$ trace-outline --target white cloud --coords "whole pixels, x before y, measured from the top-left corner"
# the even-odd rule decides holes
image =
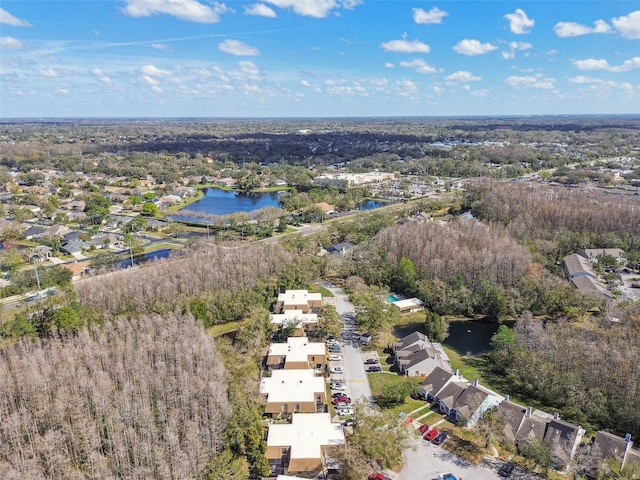
[[[597,33],[608,33],[611,29],[609,25],[603,20],[599,19],[594,22],[594,26],[591,27],[572,22],[559,22],[554,27],[554,31],[557,36],[562,38],[573,37]]]
[[[502,51],[501,54],[502,58],[506,60],[510,60],[515,58],[515,53],[512,51]]]
[[[523,51],[528,50],[532,48],[532,44],[527,42],[511,42],[510,44],[509,42],[509,47],[514,50],[518,50]]]
[[[612,19],[613,24],[623,37],[630,39],[640,39],[640,10],[632,12],[628,15]]]
[[[407,79],[397,81],[395,84],[400,90],[399,94],[403,96],[409,96],[418,92],[418,88],[416,84],[412,81]]]
[[[39,69],[38,74],[41,76],[49,78],[55,78],[61,75],[63,73],[56,69],[51,67],[47,68]]]
[[[569,84],[570,83],[577,84],[583,84],[600,83],[601,81],[600,79],[596,79],[591,77],[580,76],[576,76],[568,79]]]
[[[157,85],[158,83],[158,81],[154,78],[148,75],[142,75],[142,77],[141,77],[143,82],[149,85]]]
[[[200,23],[216,23],[220,21],[220,15],[229,11],[225,4],[218,3],[214,3],[210,6],[204,5],[195,0],[126,0],[126,5],[122,13],[132,17],[146,17],[158,14],[165,14],[170,15],[182,20]]]
[[[14,16],[10,13],[4,9],[0,8],[0,24],[4,24],[14,26],[26,27],[30,27],[32,25],[28,21],[22,20]]]
[[[508,20],[510,24],[510,29],[512,33],[517,34],[525,34],[530,32],[534,25],[534,20],[528,18],[524,10],[520,9],[516,9],[514,13],[507,14],[503,17]]]
[[[632,59],[624,61],[621,65],[614,66],[610,65],[606,59],[593,59],[577,60],[572,63],[580,70],[590,71],[597,70],[604,70],[617,73],[630,71],[631,70],[640,68],[640,57],[633,57]]]
[[[250,6],[244,6],[245,15],[260,16],[270,18],[275,18],[278,16],[274,10],[262,3],[257,3]]]
[[[382,43],[381,45],[382,49],[388,52],[407,53],[430,53],[430,46],[421,42],[417,40],[410,41],[402,39],[403,40],[394,40]]]
[[[163,51],[167,51],[171,48],[167,45],[159,43],[153,43],[152,46],[152,48]]]
[[[425,74],[435,73],[439,70],[427,64],[424,60],[420,59],[416,59],[411,61],[403,61],[398,64],[404,67],[410,68],[414,70],[418,73]]]
[[[432,7],[428,12],[420,8],[413,8],[413,19],[415,23],[420,24],[441,24],[444,17],[448,16],[448,13],[436,7]]]
[[[218,49],[226,53],[239,56],[255,56],[260,55],[260,51],[258,49],[240,41],[231,39],[227,39],[222,42],[218,44]]]
[[[337,0],[266,0],[271,4],[275,5],[280,8],[291,8],[297,15],[307,16],[317,18],[326,18],[330,12],[340,6]]]
[[[389,62],[385,62],[384,67],[387,68],[393,68],[396,66],[393,63]]]
[[[485,54],[497,49],[497,47],[489,43],[481,43],[480,41],[473,39],[462,39],[458,44],[453,47],[453,50],[460,54],[471,56]]]
[[[350,10],[363,3],[363,0],[342,0],[342,7]]]
[[[479,81],[482,79],[474,75],[467,71],[458,71],[446,77],[445,76],[445,81],[451,84],[466,83],[468,82]]]
[[[262,75],[261,69],[254,63],[250,61],[242,61],[238,63],[238,70],[243,74],[253,79],[260,79]]]
[[[0,49],[19,49],[23,48],[23,44],[18,39],[11,37],[0,37]]]
[[[146,65],[142,67],[141,68],[141,72],[145,75],[152,76],[150,77],[170,76],[170,73],[168,71],[164,70],[158,68],[153,65]]]
[[[312,87],[312,85],[309,81],[305,80],[300,80],[300,85],[303,87],[308,88]]]
[[[545,78],[540,75],[534,75],[532,76],[514,76],[508,77],[505,81],[506,84],[514,88],[519,89],[553,89],[553,80],[549,78]]]
[[[91,73],[96,77],[99,82],[105,85],[112,85],[113,82],[112,82],[111,78],[104,74],[101,69],[97,68],[91,69]]]

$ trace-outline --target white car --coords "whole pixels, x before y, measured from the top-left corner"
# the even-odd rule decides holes
[[[343,374],[344,372],[343,368],[339,366],[336,366],[331,368],[330,372],[336,374]]]
[[[331,389],[335,391],[346,391],[346,389],[345,385],[341,382],[335,382],[331,384]]]
[[[333,355],[329,355],[328,359],[330,360],[328,361],[341,361],[342,359],[343,358],[339,355],[331,354]]]
[[[341,408],[337,409],[337,414],[340,416],[349,416],[354,414],[353,410],[351,407],[347,407],[345,408]]]

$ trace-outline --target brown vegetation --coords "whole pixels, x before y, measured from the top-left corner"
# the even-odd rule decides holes
[[[233,291],[252,289],[260,281],[279,273],[292,261],[292,256],[278,245],[264,243],[234,248],[201,243],[194,247],[194,250],[182,258],[156,262],[139,270],[125,270],[94,278],[77,285],[78,300],[84,307],[96,309],[107,317],[121,313],[148,312],[161,313],[184,307],[193,298],[203,294],[203,292],[220,290]]]
[[[460,220],[443,225],[433,222],[405,225],[384,230],[377,235],[376,240],[388,254],[393,264],[397,264],[403,257],[411,260],[419,274],[427,273],[434,278],[444,280],[456,275],[463,277],[467,286],[474,288],[478,286],[483,277],[488,279],[492,284],[504,287],[511,287],[517,284],[531,260],[529,252],[515,241],[504,228],[497,226],[484,226],[474,221]]]
[[[0,477],[20,479],[127,478],[197,478],[202,475],[209,461],[222,446],[224,431],[230,413],[224,370],[212,340],[193,318],[170,315],[166,318],[146,316],[134,320],[120,319],[101,328],[82,332],[73,338],[31,343],[26,341],[6,348],[0,352],[0,453]]]

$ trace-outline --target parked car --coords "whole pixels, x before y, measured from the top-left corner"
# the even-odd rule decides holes
[[[423,425],[420,425],[419,430],[420,434],[422,434],[426,433],[429,429],[429,425],[425,424],[421,424]]]
[[[348,416],[353,415],[353,410],[352,408],[347,406],[347,407],[338,408],[337,410],[337,414],[340,416]]]
[[[346,388],[343,382],[333,382],[331,385],[331,389],[337,391],[345,391],[346,389]]]
[[[332,399],[332,404],[337,406],[341,403],[344,403],[346,407],[347,406],[351,403],[351,399],[345,395],[341,395],[343,396],[336,397]]]
[[[430,441],[434,440],[437,436],[438,436],[439,432],[437,428],[433,428],[427,432],[423,437],[425,440]]]
[[[348,419],[344,421],[343,420],[342,425],[344,427],[352,427],[356,424],[355,423],[353,419]]]
[[[368,365],[375,364],[379,363],[378,362],[378,360],[374,358],[370,358],[366,360],[365,361],[364,363]]]
[[[343,358],[339,355],[335,354],[332,354],[328,356],[329,361],[341,361],[342,359]]]
[[[342,391],[337,391],[332,393],[332,400],[333,398],[342,397],[346,397],[346,394]]]
[[[369,476],[369,480],[391,480],[390,477],[387,476],[381,473],[374,473]]]
[[[330,369],[330,372],[336,374],[343,374],[344,372],[343,368],[339,366],[335,366]]]
[[[498,475],[502,477],[507,478],[511,477],[512,474],[515,467],[515,464],[511,461],[509,461],[504,464],[501,467],[498,471]]]
[[[433,444],[436,445],[440,445],[444,443],[447,439],[448,438],[448,434],[445,432],[440,432],[432,441]]]
[[[382,367],[378,365],[374,365],[367,368],[367,371],[370,372],[380,372],[382,371]]]
[[[640,283],[632,283],[631,286],[631,288],[636,288],[640,289]]]

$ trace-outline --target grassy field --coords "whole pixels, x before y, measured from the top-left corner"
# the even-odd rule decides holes
[[[419,378],[412,378],[402,377],[395,374],[382,373],[373,373],[367,374],[374,399],[379,396],[385,389],[403,384],[408,382],[417,387],[423,379]],[[396,416],[402,413],[407,413],[426,404],[421,400],[417,400],[407,396],[402,403],[381,410],[391,415]]]
[[[245,321],[239,321],[235,322],[232,322],[213,326],[208,329],[209,332],[214,338],[219,336],[224,335],[239,329],[243,324],[244,326]]]
[[[314,284],[309,287],[309,292],[314,293],[321,293],[322,297],[332,297],[334,296],[332,292],[325,288],[315,284]]]

